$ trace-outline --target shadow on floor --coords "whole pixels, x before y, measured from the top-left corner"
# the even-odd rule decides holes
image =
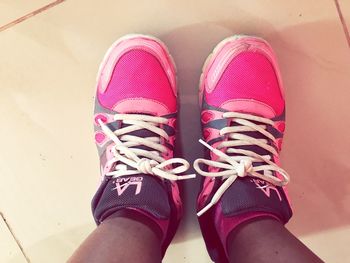
[[[276,31],[272,25],[252,17],[256,24],[233,20],[215,21],[190,25],[173,30],[159,36],[168,46],[177,64],[178,72],[180,108],[179,130],[180,134],[178,153],[191,162],[203,155],[203,150],[198,141],[201,136],[200,132],[199,111],[197,96],[198,84],[202,66],[206,58],[219,41],[234,34],[249,34],[261,36],[268,40],[274,48],[278,56],[286,89],[287,111],[287,129],[282,160],[283,165],[291,175],[292,181],[288,188],[294,207],[295,215],[288,226],[297,236],[306,235],[350,224],[350,165],[348,161],[350,140],[348,131],[350,120],[347,116],[350,80],[350,54],[345,39],[339,39],[341,27],[338,21],[322,21],[290,27]],[[65,231],[61,234],[50,237],[30,247],[31,254],[42,255],[43,259],[51,251],[41,252],[48,248],[66,253],[74,250],[81,241],[94,227],[90,225],[83,225],[75,229]],[[199,178],[187,182],[183,186],[185,207],[184,218],[173,243],[179,243],[185,240],[197,238],[200,234],[195,213],[195,200],[198,192]],[[66,259],[69,255],[64,254],[61,259]]]
[[[178,84],[180,103],[180,131],[183,156],[190,162],[203,155],[203,150],[198,141],[200,135],[199,109],[197,95],[199,79],[203,63],[216,44],[225,37],[235,34],[248,34],[261,36],[270,42],[277,53],[285,85],[287,105],[287,130],[282,158],[282,162],[292,178],[289,191],[293,204],[295,215],[288,226],[298,236],[350,224],[350,207],[345,205],[350,199],[350,166],[344,157],[349,154],[347,147],[350,143],[350,138],[346,127],[350,127],[350,120],[346,115],[348,104],[346,98],[350,95],[348,89],[350,80],[345,73],[350,73],[350,58],[345,39],[339,39],[341,27],[338,21],[322,21],[295,26],[276,31],[273,26],[265,21],[256,21],[255,25],[243,21],[225,20],[190,25],[173,30],[159,36],[168,46],[177,64],[178,72]],[[195,201],[199,187],[199,177],[195,180],[185,182],[184,189],[185,211],[184,219],[174,242],[180,242],[185,238],[191,238],[200,235],[195,214]]]

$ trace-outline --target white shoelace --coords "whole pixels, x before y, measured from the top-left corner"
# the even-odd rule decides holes
[[[194,178],[196,174],[184,175],[179,175],[189,169],[190,165],[187,161],[181,158],[174,158],[166,160],[159,154],[167,151],[167,149],[164,145],[160,144],[161,138],[168,140],[169,136],[164,130],[158,127],[161,124],[167,124],[167,119],[166,118],[137,114],[115,114],[114,120],[119,120],[130,126],[115,130],[114,133],[109,127],[100,120],[98,121],[103,131],[115,144],[112,149],[114,157],[107,161],[107,165],[111,166],[118,162],[115,166],[114,170],[106,174],[106,176],[117,177],[128,175],[133,175],[143,173],[157,176],[163,179],[167,179],[173,181]],[[148,130],[160,136],[158,137],[140,137],[133,135],[129,135],[128,133],[143,129]],[[155,150],[151,151],[137,148],[129,148],[137,146],[145,146]],[[171,168],[173,164],[178,164],[179,166],[175,168]],[[127,170],[127,166],[134,168],[134,170]]]
[[[289,174],[272,161],[270,155],[260,155],[252,151],[234,148],[240,146],[255,145],[264,149],[274,155],[279,155],[274,147],[270,146],[267,139],[257,139],[241,133],[242,132],[257,131],[275,143],[276,138],[266,130],[267,126],[275,123],[269,119],[248,114],[233,112],[226,112],[222,116],[240,125],[230,127],[226,127],[220,130],[220,136],[227,136],[228,140],[220,143],[216,149],[212,147],[202,140],[198,140],[206,147],[220,158],[216,161],[201,159],[197,159],[194,163],[194,168],[199,175],[210,177],[222,177],[222,180],[225,180],[213,196],[209,204],[196,214],[200,216],[216,204],[224,193],[233,183],[239,177],[249,176],[258,178],[266,181],[276,186],[285,186],[289,181]],[[216,172],[206,172],[200,168],[200,163],[223,170]],[[273,170],[283,176],[283,180],[272,175]],[[257,166],[253,166],[253,162],[262,162],[267,164]],[[236,156],[229,156],[230,153],[236,154]],[[225,153],[219,150],[225,148]],[[258,122],[263,124],[256,124],[252,121]]]

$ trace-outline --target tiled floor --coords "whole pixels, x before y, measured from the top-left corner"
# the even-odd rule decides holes
[[[350,133],[349,102],[350,90],[350,41],[347,37],[350,24],[350,5],[348,0],[339,0],[339,10],[333,0],[284,1],[272,0],[248,1],[197,1],[193,0],[165,1],[116,1],[112,0],[100,1],[66,0],[0,32],[0,179],[0,210],[4,217],[0,221],[0,262],[27,262],[24,254],[33,262],[64,262],[72,252],[94,227],[89,205],[98,182],[98,161],[92,138],[92,109],[95,75],[104,52],[115,39],[126,33],[137,32],[157,35],[168,45],[177,63],[181,104],[180,123],[183,145],[192,145],[183,149],[183,154],[190,161],[201,154],[201,148],[196,141],[200,137],[197,101],[197,86],[201,67],[207,55],[219,40],[236,33],[261,35],[270,42],[277,52],[285,82],[288,112],[287,133],[284,145],[283,164],[293,177],[289,189],[294,204],[295,216],[287,226],[326,262],[350,262],[349,244],[350,240]],[[180,229],[163,262],[210,262],[205,250],[194,214],[194,198],[198,188],[198,180],[186,184],[186,214]],[[0,0],[0,27],[50,3],[46,1]],[[23,248],[23,253],[15,241],[14,235]],[[3,220],[12,228],[12,234]],[[339,13],[343,16],[343,25]]]
[[[0,18],[0,26],[2,26],[23,16],[35,10],[37,10],[46,5],[51,2],[49,1],[51,0],[43,0],[27,1],[21,0],[23,1],[15,0],[16,1],[10,0],[1,0],[0,5],[0,11],[1,9]]]

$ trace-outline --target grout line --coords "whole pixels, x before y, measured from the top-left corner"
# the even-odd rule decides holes
[[[55,1],[50,3],[42,7],[27,14],[12,21],[2,26],[0,26],[0,32],[10,28],[32,17],[53,7],[65,1],[66,0],[57,0]]]
[[[349,47],[350,49],[350,34],[348,29],[346,23],[344,16],[343,16],[339,2],[339,0],[334,0],[338,14],[339,17],[342,24],[343,30]]]
[[[19,240],[15,235],[14,232],[9,224],[6,219],[4,215],[0,212],[0,215],[5,224],[15,241],[21,251],[27,262],[28,263],[30,263],[30,259],[29,258],[26,254]]]

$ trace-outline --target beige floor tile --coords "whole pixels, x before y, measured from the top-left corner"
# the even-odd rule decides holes
[[[183,149],[184,156],[192,161],[201,154],[201,147],[196,142],[200,135],[198,118],[197,87],[201,67],[206,57],[218,41],[227,36],[237,33],[255,34],[265,37],[276,48],[285,82],[288,110],[288,122],[282,162],[293,177],[289,190],[294,204],[295,216],[288,226],[323,258],[333,262],[344,262],[340,255],[344,255],[350,240],[350,210],[348,204],[350,200],[350,168],[348,161],[350,140],[348,111],[350,55],[333,1],[320,0],[304,1],[202,1],[200,5],[195,1],[104,1],[104,5],[79,0],[65,2],[51,10],[0,33],[0,56],[2,60],[0,71],[0,121],[2,125],[0,132],[0,174],[2,182],[0,186],[0,205],[17,234],[32,262],[63,262],[94,227],[90,212],[89,203],[98,183],[98,162],[93,143],[91,119],[95,76],[104,52],[114,40],[125,33],[136,32],[154,34],[165,41],[178,64],[181,107],[181,119],[182,145],[192,145]],[[194,215],[194,201],[199,181],[187,182],[185,197],[187,201],[185,219],[164,262],[209,262]],[[340,228],[343,242],[329,248],[328,244],[335,244]]]
[[[0,262],[7,263],[25,263],[26,261],[25,257],[23,255],[11,233],[7,227],[5,222],[4,222],[2,217],[0,217]]]
[[[1,26],[10,22],[29,13],[42,7],[53,1],[47,0],[37,0],[33,1],[19,0],[4,0],[0,1],[0,26]]]
[[[322,251],[322,255],[325,262],[350,262],[350,254],[348,250],[344,246],[341,250],[337,245],[347,243],[349,242],[350,225],[342,227],[337,228],[318,232],[310,235],[306,237],[302,238],[302,240],[306,245],[311,246],[318,251]]]

